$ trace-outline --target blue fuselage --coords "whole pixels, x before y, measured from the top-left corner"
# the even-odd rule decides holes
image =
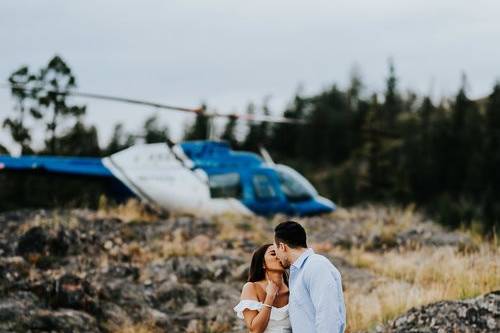
[[[336,208],[335,204],[319,195],[309,182],[301,175],[294,170],[286,166],[265,163],[261,157],[253,153],[236,151],[231,150],[227,143],[210,141],[191,141],[180,144],[184,153],[193,164],[190,168],[195,172],[201,169],[208,177],[208,185],[210,189],[210,198],[215,199],[234,199],[238,200],[251,211],[259,215],[272,215],[278,213],[294,216],[311,215],[333,212]],[[57,174],[61,174],[108,179],[121,184],[121,192],[120,196],[133,194],[124,184],[120,183],[113,173],[104,165],[101,158],[62,157],[48,156],[28,156],[18,157],[0,156],[0,169],[16,171],[41,171]]]
[[[261,157],[253,153],[232,151],[226,143],[218,142],[193,141],[183,143],[182,148],[186,155],[195,163],[195,167],[201,169],[208,175],[210,188],[213,197],[233,197],[239,200],[252,211],[259,215],[272,215],[278,213],[294,216],[313,215],[332,212],[336,209],[335,204],[324,198],[320,197],[310,183],[294,170],[285,166],[267,165]]]

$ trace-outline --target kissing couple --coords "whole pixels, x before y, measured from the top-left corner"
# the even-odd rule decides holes
[[[240,302],[234,309],[238,317],[244,320],[249,332],[254,333],[322,333],[343,333],[346,325],[345,307],[340,273],[332,263],[325,257],[316,253],[307,247],[306,231],[299,223],[292,221],[287,221],[279,224],[275,229],[274,243],[262,245],[254,252],[251,262],[248,281],[243,287]]]

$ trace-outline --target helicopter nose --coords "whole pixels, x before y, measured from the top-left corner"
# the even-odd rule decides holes
[[[332,212],[336,209],[336,205],[331,201],[323,197],[319,196],[316,196],[310,200],[293,204],[294,209],[294,213],[301,216],[307,216]]]

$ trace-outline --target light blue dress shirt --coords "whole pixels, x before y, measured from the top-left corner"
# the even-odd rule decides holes
[[[314,253],[313,249],[308,249],[290,266],[290,289],[289,314],[293,333],[340,333],[344,332],[346,324],[346,314],[340,273],[336,268],[326,257]]]

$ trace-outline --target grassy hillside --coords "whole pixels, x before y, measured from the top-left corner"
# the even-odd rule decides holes
[[[183,216],[165,216],[132,201],[122,206],[108,206],[103,202],[98,210],[22,210],[0,214],[0,253],[0,317],[9,312],[8,320],[1,323],[0,328],[21,333],[29,329],[60,331],[141,332],[245,332],[243,323],[235,317],[232,308],[238,301],[240,290],[245,280],[252,252],[258,245],[272,241],[273,227],[285,218],[278,216],[272,219],[225,216],[213,219],[200,219]],[[470,232],[448,232],[409,207],[405,208],[367,206],[340,210],[328,216],[299,219],[309,234],[309,245],[318,252],[329,257],[342,273],[348,314],[348,333],[375,329],[388,332],[393,320],[414,307],[442,300],[468,299],[500,288],[500,248],[496,240],[487,242]]]

